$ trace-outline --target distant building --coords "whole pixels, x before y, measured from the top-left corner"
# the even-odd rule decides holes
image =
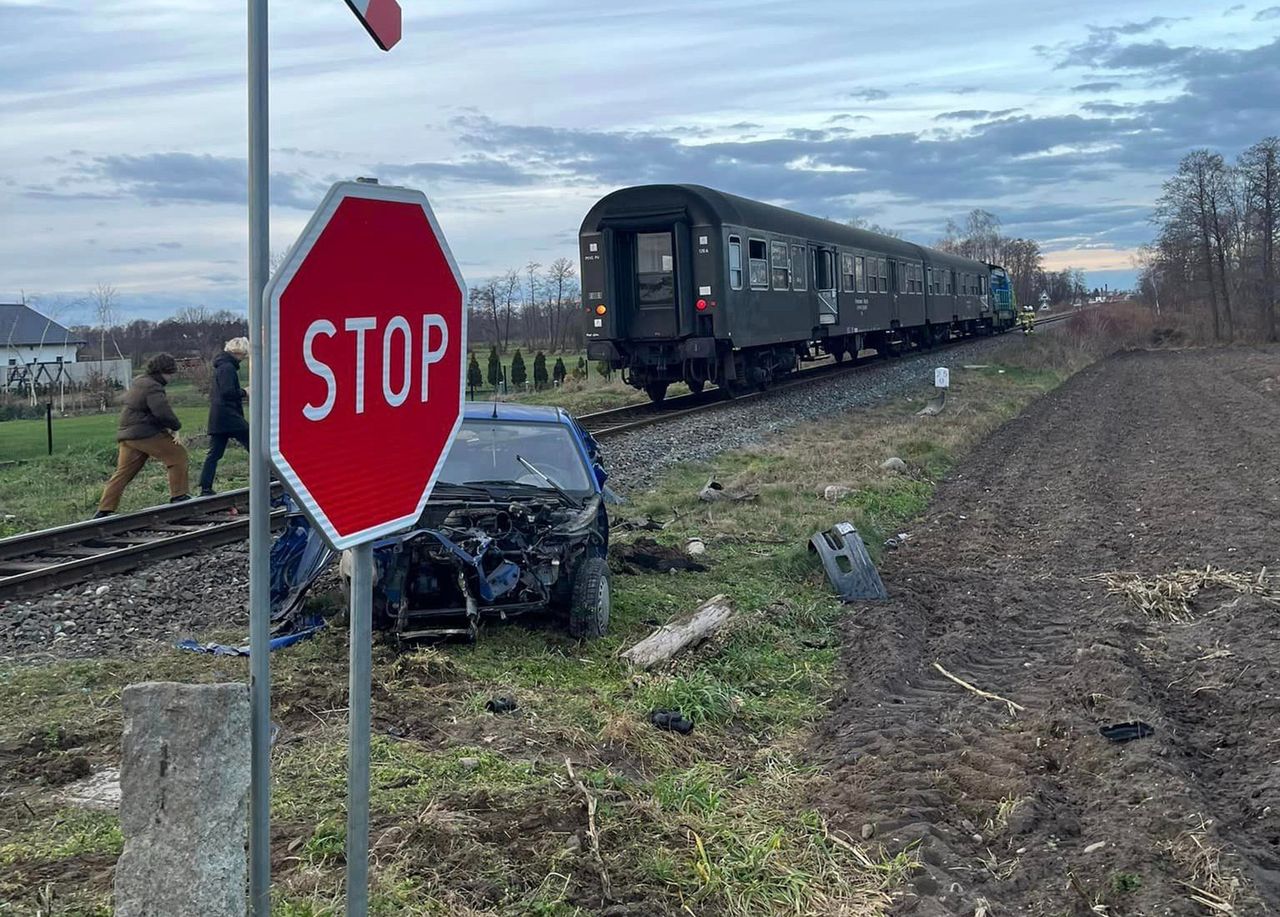
[[[75,338],[69,329],[24,304],[0,304],[0,367],[7,366],[11,367],[36,364],[76,363],[78,348],[88,342]]]

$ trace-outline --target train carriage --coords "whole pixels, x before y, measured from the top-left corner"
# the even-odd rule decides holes
[[[671,382],[682,381],[698,392],[710,381],[732,392],[763,385],[796,369],[800,361],[824,352],[839,358],[870,348],[887,354],[914,344],[929,344],[963,333],[997,327],[989,296],[990,268],[982,263],[930,250],[906,241],[823,220],[697,185],[655,185],[621,189],[600,200],[585,217],[580,234],[583,304],[588,313],[587,356],[623,371],[628,382],[660,402]]]

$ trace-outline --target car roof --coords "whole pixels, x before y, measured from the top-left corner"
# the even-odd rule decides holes
[[[464,420],[487,420],[514,421],[568,425],[570,421],[569,415],[560,408],[553,406],[518,404],[507,402],[466,402]]]

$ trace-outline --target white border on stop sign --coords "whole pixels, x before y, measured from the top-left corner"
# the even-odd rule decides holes
[[[341,181],[332,186],[264,289],[264,308],[269,322],[268,335],[269,389],[270,393],[268,451],[274,469],[334,549],[341,550],[395,533],[416,523],[424,509],[461,425],[465,409],[468,335],[467,322],[468,289],[425,193],[413,189],[354,181]],[[351,197],[420,205],[450,269],[461,294],[461,345],[458,414],[444,448],[413,513],[346,536],[339,535],[279,451],[279,318],[280,298],[341,203]]]

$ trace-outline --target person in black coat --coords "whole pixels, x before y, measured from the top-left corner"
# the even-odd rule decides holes
[[[213,380],[210,391],[210,409],[208,423],[210,445],[200,478],[200,496],[214,495],[213,484],[218,463],[224,454],[230,439],[249,449],[249,430],[244,411],[244,403],[248,394],[241,386],[238,372],[240,363],[248,356],[249,344],[247,338],[239,337],[227,342],[222,353],[213,360]]]

